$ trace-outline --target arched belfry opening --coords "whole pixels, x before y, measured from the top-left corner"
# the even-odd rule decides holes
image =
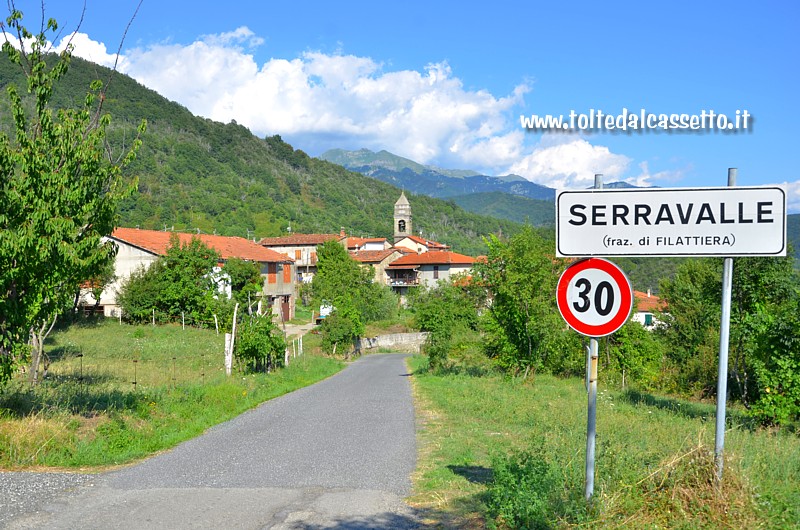
[[[412,235],[412,217],[410,204],[405,195],[403,191],[394,206],[394,244],[406,237]]]

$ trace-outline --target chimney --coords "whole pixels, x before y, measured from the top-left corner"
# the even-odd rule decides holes
[[[652,289],[648,288],[647,293],[647,297],[650,298],[651,296],[651,290]]]
[[[345,237],[346,235],[344,227],[340,228],[340,237]]]

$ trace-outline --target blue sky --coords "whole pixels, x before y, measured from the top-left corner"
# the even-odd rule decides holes
[[[739,167],[739,185],[787,184],[790,212],[800,212],[800,173],[796,154],[800,108],[800,4],[789,2],[549,2],[383,2],[161,1],[145,0],[124,41],[120,70],[199,115],[226,122],[234,119],[260,136],[277,134],[314,156],[330,148],[387,150],[427,164],[499,174],[515,173],[552,187],[581,188],[591,184],[594,173],[603,173],[605,181],[624,180],[638,184],[677,187],[726,185],[727,167]],[[616,115],[624,108],[658,113],[697,114],[706,109],[732,116],[740,109],[752,114],[751,130],[735,134],[716,132],[597,132],[578,134],[528,132],[520,126],[520,115],[586,113],[592,108]],[[74,40],[77,54],[108,65],[137,3],[132,0],[87,0],[84,20]],[[68,33],[76,28],[82,1],[49,0],[46,7]],[[39,1],[15,1],[35,28],[40,16]]]

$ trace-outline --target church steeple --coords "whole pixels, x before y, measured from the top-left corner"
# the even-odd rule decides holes
[[[401,195],[394,206],[394,243],[396,243],[402,239],[413,234],[412,225],[412,217],[410,204],[402,191]]]

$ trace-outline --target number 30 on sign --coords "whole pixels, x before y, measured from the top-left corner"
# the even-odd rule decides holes
[[[598,258],[589,258],[575,263],[566,269],[559,279],[557,290],[557,305],[562,316],[570,327],[582,334],[591,337],[600,337],[615,333],[627,320],[633,307],[633,293],[631,285],[627,277],[621,269],[609,261]]]

